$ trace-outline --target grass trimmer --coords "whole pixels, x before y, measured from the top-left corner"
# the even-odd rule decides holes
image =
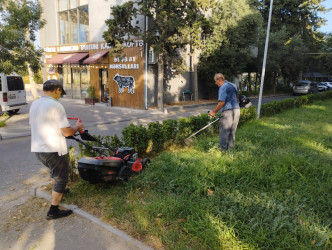
[[[184,141],[187,146],[191,146],[193,142],[193,141],[192,137],[199,133],[200,132],[204,130],[216,122],[220,120],[220,117],[219,117],[212,122],[208,124],[201,129],[197,131],[185,139],[184,140]]]

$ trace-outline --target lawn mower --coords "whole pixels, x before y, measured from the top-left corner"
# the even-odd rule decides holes
[[[98,153],[102,156],[94,157],[84,157],[78,160],[78,170],[81,178],[93,184],[96,183],[105,182],[120,179],[126,181],[128,181],[131,176],[142,171],[147,166],[150,161],[148,158],[140,159],[135,151],[133,147],[128,147],[110,148],[101,141],[88,133],[88,130],[85,130],[66,138],[75,140],[91,150]],[[92,146],[84,141],[94,141],[101,145],[101,147]],[[68,119],[77,120],[80,118],[68,117]],[[81,139],[78,138],[80,135]]]

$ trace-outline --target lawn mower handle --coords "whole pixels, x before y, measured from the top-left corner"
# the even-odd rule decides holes
[[[81,124],[82,122],[82,120],[80,118],[76,117],[67,117],[68,120],[78,120]],[[78,131],[80,132],[78,133],[83,134],[83,131],[81,130]]]

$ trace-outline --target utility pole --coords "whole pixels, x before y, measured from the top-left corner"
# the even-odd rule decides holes
[[[261,80],[259,97],[258,104],[257,115],[257,119],[261,118],[260,117],[261,106],[263,89],[265,75],[266,61],[267,53],[268,49],[269,37],[270,28],[272,12],[273,2],[273,0],[270,0],[270,8],[269,13],[267,30],[265,46],[263,63],[262,70]]]

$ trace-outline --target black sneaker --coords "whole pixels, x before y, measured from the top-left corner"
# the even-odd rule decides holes
[[[56,219],[68,216],[72,214],[74,212],[71,210],[58,210],[56,213],[52,214],[49,211],[47,214],[46,219],[49,220]]]

